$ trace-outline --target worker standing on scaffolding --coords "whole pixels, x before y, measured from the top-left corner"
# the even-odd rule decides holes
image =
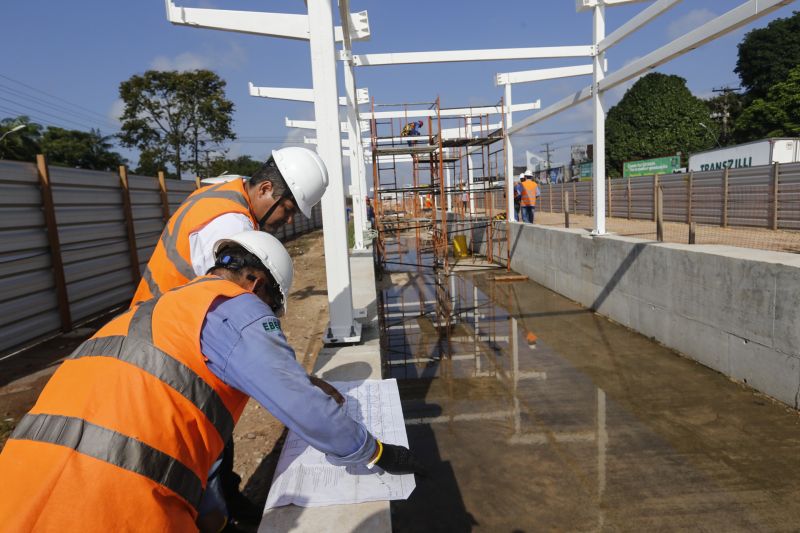
[[[401,132],[401,137],[420,136],[420,131],[417,129],[423,126],[423,120],[419,120],[413,122],[407,123],[403,128]],[[412,146],[413,141],[408,141],[408,146]]]
[[[521,183],[522,189],[521,200],[522,222],[533,223],[534,221],[536,201],[540,194],[540,190],[531,173],[527,171],[521,176]]]

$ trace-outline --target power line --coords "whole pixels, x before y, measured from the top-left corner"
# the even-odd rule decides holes
[[[23,103],[0,96],[0,100],[4,101],[15,106],[19,106],[37,113],[52,117],[58,121],[70,123],[90,131],[94,127],[63,117],[54,114]],[[25,112],[18,112],[19,115],[28,115],[31,113]]]
[[[57,100],[74,107],[97,116],[104,120],[108,119],[102,114],[64,99],[58,96],[46,92],[25,83],[14,79],[0,73],[0,78],[2,78],[27,88],[41,94]]]
[[[75,111],[65,107],[48,102],[41,98],[24,93],[6,85],[0,84],[0,91],[14,97],[32,101],[37,104],[50,108],[60,113],[68,115],[93,124],[98,120],[88,114]],[[103,121],[105,125],[103,127],[112,129],[116,129],[118,126],[106,118]]]

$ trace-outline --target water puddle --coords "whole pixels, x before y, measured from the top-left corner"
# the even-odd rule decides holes
[[[800,422],[798,414],[583,308],[532,282],[501,283],[491,279],[506,272],[464,259],[450,276],[433,271],[429,251],[415,248],[415,239],[401,238],[387,241],[388,269],[379,284],[384,376],[398,378],[410,445],[431,470],[408,501],[392,503],[392,520],[395,531],[658,531],[689,530],[716,531],[797,531],[800,523]]]

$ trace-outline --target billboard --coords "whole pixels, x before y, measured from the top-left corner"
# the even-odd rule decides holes
[[[623,177],[629,177],[646,176],[658,174],[671,174],[680,169],[680,155],[671,156],[637,161],[625,162],[623,168]]]

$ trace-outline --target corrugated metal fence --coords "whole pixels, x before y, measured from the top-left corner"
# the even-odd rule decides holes
[[[690,222],[727,227],[743,227],[800,230],[800,163],[794,163],[731,170],[607,180],[607,214],[612,217],[645,220],[655,220],[654,200],[657,187],[661,187],[663,194],[664,220],[668,222]],[[570,213],[592,215],[593,183],[586,181],[542,186],[537,210],[547,212],[563,212],[568,196]]]
[[[41,158],[38,165],[0,160],[0,353],[58,331],[69,331],[75,324],[129,302],[141,272],[150,257],[167,218],[196,187],[195,182],[56,167],[47,167]],[[310,220],[299,213],[293,223],[281,229],[276,236],[284,240],[322,226],[321,207],[317,205]]]

